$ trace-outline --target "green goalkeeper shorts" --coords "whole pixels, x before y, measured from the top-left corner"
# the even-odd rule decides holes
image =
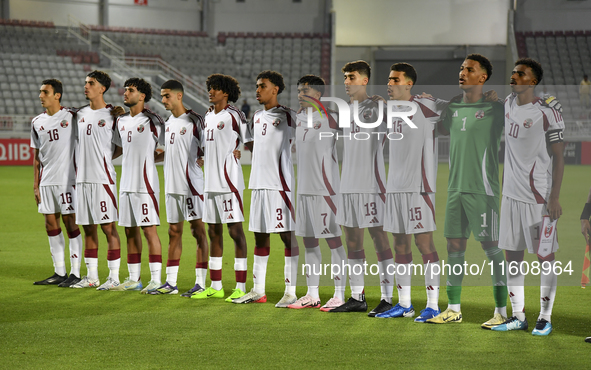
[[[499,200],[497,197],[480,194],[453,192],[448,192],[445,217],[444,236],[447,238],[468,238],[472,232],[476,240],[481,242],[494,241],[498,241],[499,223]]]

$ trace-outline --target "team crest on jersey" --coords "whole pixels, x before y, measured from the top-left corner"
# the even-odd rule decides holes
[[[180,134],[183,135],[186,133],[186,128],[184,127],[182,127],[180,131]]]
[[[548,238],[552,235],[553,227],[552,225],[549,225],[545,228],[544,233],[545,237]]]
[[[99,119],[98,126],[100,127],[104,127],[106,123],[106,121],[102,119],[100,121]]]
[[[530,128],[533,124],[533,120],[529,118],[524,121],[523,126],[526,128]]]
[[[144,126],[145,125],[142,124],[138,125],[137,130],[140,134],[141,133],[144,131]]]
[[[480,119],[484,118],[485,114],[483,110],[479,110],[475,113],[475,117],[478,119]]]
[[[62,128],[66,128],[68,125],[68,121],[66,120],[62,120],[60,124]]]
[[[282,121],[278,118],[276,118],[273,122],[273,124],[272,122],[273,126],[277,127],[281,122]]]
[[[366,120],[370,119],[372,117],[373,113],[373,111],[371,110],[365,110],[363,113],[363,118]]]
[[[217,125],[217,129],[220,130],[222,130],[225,126],[224,122],[222,121],[220,121]]]
[[[313,128],[317,130],[321,128],[321,122],[318,121],[314,122],[313,127]]]

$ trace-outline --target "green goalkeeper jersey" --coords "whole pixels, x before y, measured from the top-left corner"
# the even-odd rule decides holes
[[[503,105],[499,102],[485,102],[481,99],[477,103],[451,102],[448,106],[443,121],[443,126],[450,134],[450,170],[448,186],[448,191],[453,191],[486,195],[499,197],[500,193],[498,162],[498,154],[500,146],[500,141],[504,124],[504,112]]]

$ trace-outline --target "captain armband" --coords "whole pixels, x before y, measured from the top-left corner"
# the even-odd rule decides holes
[[[564,141],[563,134],[563,130],[559,129],[555,130],[549,131],[546,134],[547,142],[549,145],[557,143],[560,143]]]

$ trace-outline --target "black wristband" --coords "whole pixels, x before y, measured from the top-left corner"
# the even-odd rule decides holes
[[[583,211],[580,218],[582,220],[589,220],[591,217],[591,203],[586,203],[584,207]]]

